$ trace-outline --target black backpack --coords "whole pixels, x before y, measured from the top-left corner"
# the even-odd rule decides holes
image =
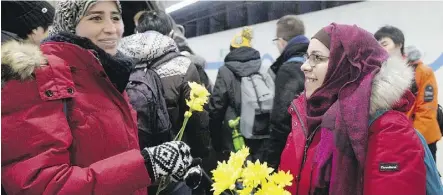
[[[130,99],[130,103],[137,112],[138,131],[140,148],[155,146],[168,141],[172,141],[172,128],[164,96],[164,90],[159,75],[153,70],[149,68],[147,64],[138,64],[131,74],[129,80],[129,82],[126,88],[127,93]]]
[[[441,132],[443,135],[443,109],[441,105],[439,103],[437,111],[437,121]]]

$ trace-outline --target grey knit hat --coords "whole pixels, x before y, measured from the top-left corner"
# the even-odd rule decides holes
[[[54,21],[53,25],[49,32],[50,36],[56,34],[60,32],[67,32],[75,34],[75,29],[77,25],[86,13],[91,6],[98,2],[95,0],[62,0],[57,3]],[[121,14],[121,6],[119,1],[114,1],[118,5],[116,6]]]

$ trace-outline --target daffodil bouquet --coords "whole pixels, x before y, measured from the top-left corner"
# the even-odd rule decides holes
[[[189,87],[191,88],[190,95],[189,99],[186,100],[186,103],[189,108],[189,110],[184,113],[184,120],[182,124],[182,126],[178,133],[174,139],[174,141],[181,141],[187,124],[194,111],[202,112],[203,111],[203,107],[208,101],[209,96],[210,94],[205,87],[195,82],[188,82]],[[169,184],[170,180],[169,178],[164,178],[160,180],[159,186],[159,190],[157,191],[157,195],[166,188],[167,185]]]
[[[293,176],[288,172],[281,171],[274,173],[272,168],[268,167],[266,162],[262,163],[258,160],[254,163],[246,159],[249,155],[249,148],[244,147],[236,153],[232,152],[228,161],[218,162],[217,168],[212,171],[214,183],[212,185],[212,190],[214,191],[214,195],[218,195],[228,190],[231,194],[240,195],[252,195],[250,194],[259,195],[290,195],[290,192],[286,191],[284,188],[292,185]]]
[[[186,104],[190,109],[184,113],[184,121],[180,130],[176,136],[174,140],[175,141],[181,141],[183,136],[184,130],[190,117],[192,116],[192,112],[195,111],[201,112],[203,111],[203,107],[208,101],[209,96],[210,94],[207,89],[203,86],[197,83],[193,82],[188,82],[188,86],[189,85],[191,89],[190,94],[190,98],[186,100]]]

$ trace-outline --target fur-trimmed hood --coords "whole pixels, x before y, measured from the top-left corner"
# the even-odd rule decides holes
[[[379,72],[375,77],[372,84],[372,89],[370,103],[370,115],[374,114],[376,110],[381,109],[392,109],[395,104],[398,103],[405,93],[410,87],[414,78],[414,73],[412,68],[408,66],[406,62],[401,59],[391,57],[383,64]]]
[[[24,42],[20,42],[16,40],[10,40],[1,45],[1,63],[2,65],[1,70],[1,74],[2,86],[6,82],[12,79],[21,80],[31,79],[35,68],[47,64],[46,59],[38,46],[34,44]]]

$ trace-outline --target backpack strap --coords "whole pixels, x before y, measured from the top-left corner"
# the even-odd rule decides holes
[[[425,139],[421,133],[415,129],[415,131],[421,142],[424,149],[425,154],[424,158],[424,162],[426,169],[426,194],[443,194],[443,186],[441,182],[437,167],[431,152]]]
[[[252,77],[254,75],[249,76],[248,79],[250,79],[254,89],[255,95],[256,93],[257,100],[256,98],[257,102],[257,103],[259,107],[260,111],[262,111],[262,105],[260,101],[259,100],[259,95],[257,90],[257,86]],[[260,73],[259,75],[261,76]]]
[[[304,63],[305,61],[306,60],[302,57],[297,56],[293,57],[292,57],[285,62],[295,62]]]

